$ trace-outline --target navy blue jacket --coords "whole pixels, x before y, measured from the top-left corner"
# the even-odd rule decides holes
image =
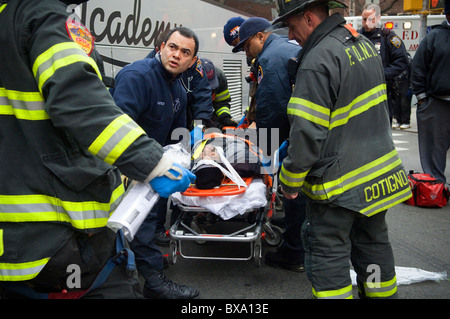
[[[181,75],[181,81],[187,93],[188,103],[186,111],[187,123],[187,128],[192,129],[191,125],[194,120],[211,120],[214,110],[213,105],[211,88],[209,82],[202,69],[200,59],[197,58],[197,61]],[[154,58],[156,54],[155,50],[152,50],[147,56],[146,58]]]
[[[409,58],[403,41],[396,35],[393,30],[377,28],[371,32],[367,32],[363,29],[360,30],[360,33],[368,38],[376,47],[382,59],[386,81],[391,81],[405,70],[409,70]]]
[[[448,62],[450,55],[449,45],[450,41],[450,27],[445,19],[441,25],[434,26],[432,29],[421,42],[412,62],[411,81],[412,89],[413,93],[421,99],[420,95],[426,93],[427,96],[431,95],[438,96],[446,96],[450,95],[450,82],[448,78],[450,73],[450,65]]]
[[[287,105],[292,93],[292,87],[289,78],[288,65],[290,58],[296,58],[302,47],[289,41],[287,37],[271,33],[266,40],[262,50],[257,57],[256,67],[258,74],[257,76],[258,86],[255,97],[256,101],[256,124],[258,129],[262,128],[280,128],[279,143],[283,142],[289,135],[289,123],[287,115]],[[270,139],[270,129],[268,138]]]
[[[171,143],[171,133],[175,128],[186,127],[186,110],[187,100],[186,93],[178,77],[174,79],[172,74],[168,73],[160,62],[160,56],[159,54],[153,59],[145,59],[137,61],[124,67],[117,75],[115,79],[116,85],[110,91],[117,105],[132,118],[142,127],[149,137],[153,138],[163,146]]]
[[[214,110],[213,106],[212,93],[207,77],[202,68],[200,60],[197,57],[197,61],[181,75],[181,81],[187,93],[188,101],[187,113],[188,121],[188,126],[192,124],[191,121],[196,120],[211,120]]]

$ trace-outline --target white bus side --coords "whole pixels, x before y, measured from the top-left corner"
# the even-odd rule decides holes
[[[230,18],[238,16],[249,18],[242,13],[204,0],[90,0],[77,9],[83,22],[95,38],[96,46],[104,61],[106,75],[114,77],[121,68],[127,64],[145,58],[154,47],[154,42],[160,33],[168,29],[179,26],[187,27],[193,30],[199,38],[200,46],[198,55],[202,58],[208,58],[216,65],[223,69],[228,81],[232,101],[231,110],[232,116],[236,119],[240,119],[248,104],[248,86],[244,78],[250,74],[244,53],[233,54],[230,47],[223,38],[223,27]]]

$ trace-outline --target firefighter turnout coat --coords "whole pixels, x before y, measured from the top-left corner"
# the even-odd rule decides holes
[[[43,268],[56,251],[65,244],[74,233],[95,233],[105,229],[107,220],[119,203],[124,191],[119,170],[130,178],[143,181],[157,166],[163,155],[163,149],[156,141],[147,138],[143,130],[117,107],[102,81],[97,65],[89,55],[93,49],[93,39],[83,25],[70,17],[65,4],[55,0],[20,0],[0,3],[0,117],[0,281],[22,281],[34,278]]]
[[[291,126],[288,156],[283,162],[280,179],[283,189],[288,193],[296,193],[301,191],[314,201],[321,203],[330,203],[370,216],[402,202],[411,196],[409,185],[406,174],[393,142],[388,114],[386,89],[381,58],[372,43],[345,24],[344,18],[335,14],[317,27],[313,36],[309,38],[299,56],[300,65],[293,94],[289,102],[287,110]]]

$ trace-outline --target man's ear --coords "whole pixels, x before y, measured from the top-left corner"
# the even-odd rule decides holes
[[[194,56],[192,59],[191,64],[190,62],[189,69],[197,60],[197,56]]]

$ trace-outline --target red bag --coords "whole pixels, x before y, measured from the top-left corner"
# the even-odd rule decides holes
[[[441,207],[446,206],[449,199],[450,192],[444,185],[444,183],[436,179],[432,176],[428,174],[422,173],[415,173],[411,170],[408,177],[413,196],[404,203],[414,206],[425,207]]]

